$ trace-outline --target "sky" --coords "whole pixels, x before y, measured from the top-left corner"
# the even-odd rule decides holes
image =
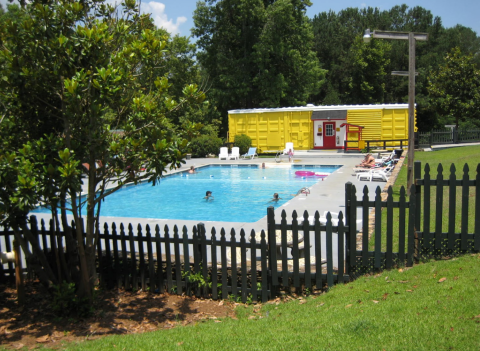
[[[401,0],[397,1],[391,0],[333,0],[327,1],[315,0],[311,0],[313,4],[307,11],[308,17],[312,18],[317,14],[331,10],[338,12],[343,9],[350,7],[355,7],[359,8],[368,7],[377,7],[383,10],[388,10],[396,5],[405,4],[410,7],[420,6],[432,12],[433,16],[437,16],[441,17],[443,26],[448,28],[460,24],[473,30],[480,36],[480,0],[419,0],[415,1]],[[151,12],[157,26],[162,26],[172,33],[186,36],[190,36],[190,29],[194,26],[193,19],[193,12],[196,7],[196,0],[164,0],[158,1],[142,0],[142,10]]]
[[[307,11],[307,15],[312,19],[317,13],[332,11],[338,12],[343,9],[350,7],[355,7],[359,8],[368,7],[377,7],[381,10],[387,10],[396,5],[405,4],[410,7],[420,6],[431,11],[433,15],[441,17],[443,26],[448,28],[460,24],[473,30],[480,36],[480,20],[478,19],[480,12],[480,0],[418,0],[414,1],[404,0],[333,0],[327,1],[315,0],[311,0],[313,4]],[[196,7],[197,0],[161,0],[157,1],[147,0],[142,0],[141,4],[143,12],[151,13],[156,25],[164,28],[173,34],[179,34],[183,36],[190,36],[190,29],[194,26],[193,19],[193,13]],[[6,0],[0,0],[0,3],[5,7]],[[121,1],[107,0],[112,3]]]

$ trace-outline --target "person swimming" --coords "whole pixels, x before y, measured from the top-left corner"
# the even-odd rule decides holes
[[[273,196],[273,198],[268,202],[275,202],[275,203],[279,201],[281,198],[279,198],[279,194],[278,193],[274,193]]]
[[[192,174],[197,173],[198,173],[195,169],[193,165],[192,165],[188,171],[188,173]]]
[[[205,201],[214,200],[214,198],[211,191],[206,191],[206,196],[203,198],[207,200]]]
[[[296,196],[298,195],[305,194],[307,197],[309,193],[310,195],[310,189],[309,189],[305,187],[301,188],[296,194],[291,194],[291,196]]]

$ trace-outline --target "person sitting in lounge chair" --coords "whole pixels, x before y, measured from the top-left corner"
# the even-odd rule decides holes
[[[356,165],[356,167],[373,168],[375,165],[375,159],[370,153],[366,155],[364,159],[360,164]]]

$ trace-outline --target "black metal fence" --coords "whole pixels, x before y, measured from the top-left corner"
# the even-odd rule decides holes
[[[284,210],[277,220],[272,206],[267,211],[267,231],[245,233],[243,229],[238,232],[213,229],[207,234],[202,222],[191,229],[165,226],[162,231],[158,224],[155,228],[127,225],[104,226],[97,249],[98,272],[103,285],[108,288],[138,289],[210,297],[214,299],[225,299],[231,296],[242,301],[265,301],[277,295],[280,290],[301,289],[320,289],[351,280],[362,274],[404,265],[411,266],[417,260],[424,258],[435,258],[480,251],[480,164],[475,179],[470,179],[468,166],[464,167],[462,176],[457,178],[455,166],[450,167],[450,175],[444,176],[441,164],[436,179],[431,179],[428,163],[422,178],[420,162],[415,162],[415,182],[408,200],[403,186],[397,199],[390,186],[386,194],[378,187],[372,198],[365,186],[361,198],[357,198],[357,190],[352,183],[346,183],[345,200],[345,216],[340,212],[337,219],[329,214],[322,218],[317,211],[313,217],[306,212],[301,217],[294,211],[289,219]],[[39,228],[33,216],[30,223],[44,251],[53,263],[54,259],[50,251],[51,229],[42,221]],[[11,251],[13,232],[5,230],[1,234],[3,245],[0,250]],[[0,280],[11,279],[15,272],[12,264],[0,265]],[[473,214],[475,218],[473,226],[468,220]],[[371,217],[371,208],[375,215]]]
[[[480,130],[458,130],[454,128],[443,129],[433,130],[429,132],[422,133],[418,133],[418,141],[417,143],[419,147],[431,147],[432,145],[451,144],[465,143],[472,142],[476,142],[480,141]]]
[[[368,153],[374,150],[397,149],[402,149],[408,146],[408,139],[391,139],[387,140],[362,140],[362,141],[356,140],[344,140],[344,152],[347,152],[349,150],[360,150],[360,146],[363,141],[365,145],[365,149]]]
[[[369,152],[376,149],[397,149],[399,148],[403,150],[404,147],[408,146],[408,139],[392,139],[390,140],[365,140],[367,153],[368,152]]]

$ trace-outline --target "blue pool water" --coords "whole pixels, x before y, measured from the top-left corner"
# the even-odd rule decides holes
[[[318,177],[300,177],[295,175],[296,171],[304,170],[318,172],[332,173],[341,166],[310,166],[286,168],[259,168],[255,165],[249,166],[211,166],[199,168],[197,174],[189,174],[185,172],[163,178],[159,184],[153,186],[149,183],[126,187],[107,197],[102,203],[101,212],[102,216],[209,221],[242,222],[256,222],[266,215],[266,210],[268,206],[278,207],[292,199],[299,189],[311,186],[322,179]],[[212,191],[214,201],[206,201],[204,198],[206,191]],[[277,203],[269,202],[275,192],[279,193],[280,199]],[[41,208],[32,212],[48,212]]]

